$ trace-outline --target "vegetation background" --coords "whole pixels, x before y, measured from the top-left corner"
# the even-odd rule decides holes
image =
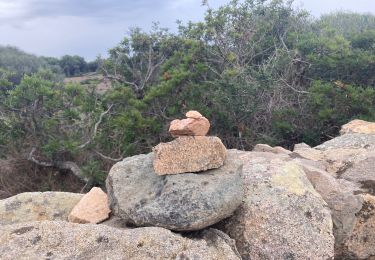
[[[80,56],[65,56],[60,59],[30,55],[14,47],[0,47],[0,54],[0,197],[7,197],[19,192],[39,190],[58,190],[77,191],[102,184],[111,165],[125,157],[148,152],[158,143],[172,140],[167,131],[170,120],[182,117],[187,110],[198,110],[211,121],[210,134],[219,136],[227,147],[249,150],[258,142],[292,148],[295,143],[304,142],[312,146],[336,136],[341,125],[355,118],[375,121],[375,15],[339,12],[315,19],[305,11],[292,9],[292,1],[245,0],[232,2],[214,11],[205,3],[207,10],[204,21],[186,24],[178,23],[178,33],[172,33],[155,24],[151,33],[133,27],[121,43],[109,50],[109,57],[88,63]],[[79,83],[64,78],[95,71],[98,76]],[[96,87],[103,80],[111,80],[111,88],[99,92]]]

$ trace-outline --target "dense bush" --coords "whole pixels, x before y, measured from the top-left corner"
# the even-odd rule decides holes
[[[179,32],[174,34],[156,26],[148,33],[136,28],[117,46],[110,50],[108,59],[88,65],[79,57],[65,56],[61,59],[43,58],[51,66],[60,66],[66,75],[70,76],[98,66],[105,77],[111,80],[113,88],[101,96],[93,90],[75,84],[63,85],[52,73],[41,72],[23,77],[22,81],[14,83],[11,79],[13,74],[4,70],[0,71],[0,84],[1,96],[0,147],[3,154],[24,152],[29,159],[37,164],[55,168],[63,171],[70,170],[83,179],[87,177],[99,183],[104,180],[106,171],[116,161],[124,157],[150,151],[151,147],[162,141],[170,140],[167,130],[170,121],[191,109],[198,110],[208,117],[212,123],[211,134],[220,136],[228,148],[251,149],[254,144],[261,142],[291,148],[295,143],[304,142],[315,145],[336,135],[341,125],[356,117],[375,121],[375,43],[374,16],[348,13],[336,13],[313,20],[306,12],[293,10],[290,1],[265,1],[248,0],[233,2],[216,10],[208,9],[204,21],[196,23],[179,24]],[[7,67],[8,70],[18,72],[17,68]]]

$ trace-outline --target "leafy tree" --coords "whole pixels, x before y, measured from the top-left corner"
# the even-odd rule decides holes
[[[69,77],[80,75],[88,71],[87,64],[83,57],[77,56],[78,55],[73,56],[67,55],[65,55],[60,59],[59,64],[60,66],[63,70],[66,76]]]

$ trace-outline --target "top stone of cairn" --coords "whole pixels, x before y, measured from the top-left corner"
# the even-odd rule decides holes
[[[172,121],[170,125],[169,131],[171,135],[175,137],[184,136],[204,136],[208,133],[210,126],[208,119],[203,116],[197,111],[190,111],[186,113],[186,119],[181,119],[183,120],[177,119]]]

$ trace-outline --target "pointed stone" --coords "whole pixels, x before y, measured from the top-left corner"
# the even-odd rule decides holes
[[[108,203],[108,198],[106,194],[100,188],[94,187],[86,194],[83,197],[73,209],[70,214],[68,218],[69,222],[80,223],[98,223],[106,220],[109,216],[110,211]]]

